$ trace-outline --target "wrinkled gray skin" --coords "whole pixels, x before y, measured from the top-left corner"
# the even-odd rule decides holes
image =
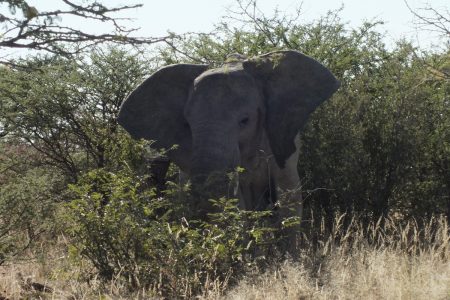
[[[301,212],[301,197],[298,191],[299,179],[297,171],[298,149],[298,134],[313,111],[337,90],[339,83],[329,70],[315,60],[296,51],[277,51],[249,59],[233,59],[219,68],[210,69],[205,65],[179,64],[165,67],[157,71],[132,92],[122,105],[117,121],[135,138],[142,138],[156,141],[155,147],[168,149],[175,144],[179,147],[168,152],[169,159],[174,162],[192,179],[194,191],[200,194],[209,191],[208,197],[219,196],[239,196],[241,207],[248,210],[264,210],[276,201],[276,187],[285,190],[293,190],[291,197],[298,199],[297,211]],[[234,170],[239,166],[245,169],[238,178],[238,186],[232,187],[226,183],[224,173]],[[198,210],[200,214],[206,213],[207,207],[200,204]],[[213,186],[204,186],[212,178]]]

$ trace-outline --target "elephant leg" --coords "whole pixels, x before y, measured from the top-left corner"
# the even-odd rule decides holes
[[[164,191],[166,187],[166,174],[168,170],[170,164],[170,160],[167,157],[161,156],[151,160],[149,166],[150,176],[149,181],[151,185],[156,187],[156,191],[158,196],[161,196],[162,191]]]
[[[303,201],[301,191],[300,180],[297,169],[298,158],[299,154],[300,139],[298,135],[295,140],[296,150],[287,160],[284,169],[278,168],[275,170],[277,184],[281,191],[278,200],[279,207],[278,210],[278,214],[281,221],[289,219],[298,222],[295,224],[290,226],[284,230],[285,233],[288,237],[287,241],[288,244],[286,248],[292,255],[298,247],[298,239],[300,231],[300,222],[302,217],[303,207]]]

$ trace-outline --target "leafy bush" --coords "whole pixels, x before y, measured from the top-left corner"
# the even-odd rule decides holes
[[[58,182],[57,173],[50,174],[47,170],[40,168],[36,168],[27,171],[19,176],[13,176],[0,185],[0,265],[12,257],[21,254],[36,242],[43,233],[51,233],[56,224],[54,216],[57,205],[55,200],[55,186]]]
[[[88,173],[75,185],[71,185],[71,190],[78,198],[67,205],[68,231],[72,239],[71,254],[74,259],[87,258],[95,267],[102,278],[106,280],[117,278],[129,283],[130,288],[143,287],[158,287],[166,297],[190,297],[210,289],[213,284],[226,282],[233,274],[233,281],[243,269],[265,260],[264,254],[274,250],[275,230],[264,225],[270,217],[270,212],[243,212],[238,209],[235,200],[220,199],[212,202],[219,212],[210,215],[210,221],[188,220],[182,216],[188,203],[177,200],[183,191],[174,186],[167,192],[164,198],[157,198],[153,189],[145,188],[145,178],[139,178],[123,173],[113,173],[98,169]]]
[[[17,140],[10,139],[6,142],[0,140],[0,265],[18,255],[23,255],[25,250],[31,249],[43,234],[47,237],[53,235],[57,226],[56,218],[58,203],[62,198],[66,184],[59,171],[55,168],[43,166],[41,154],[31,147]]]

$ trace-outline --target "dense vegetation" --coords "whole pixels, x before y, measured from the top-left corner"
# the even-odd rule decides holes
[[[209,288],[208,284],[234,282],[243,271],[266,266],[269,257],[277,257],[277,230],[266,225],[270,212],[254,213],[239,211],[232,200],[218,198],[215,203],[224,212],[214,215],[212,224],[185,219],[183,214],[188,204],[182,201],[189,187],[177,185],[176,167],[171,168],[166,191],[157,192],[149,175],[149,162],[156,153],[143,141],[134,141],[118,126],[115,119],[122,101],[135,86],[160,66],[180,62],[207,63],[213,66],[220,65],[231,52],[252,56],[279,49],[296,49],[321,61],[341,80],[341,89],[313,115],[303,132],[299,166],[307,207],[304,219],[305,243],[318,242],[323,234],[335,230],[335,217],[344,214],[341,225],[349,229],[356,215],[363,228],[389,217],[400,224],[417,221],[417,230],[436,216],[444,216],[450,221],[450,117],[449,93],[450,49],[448,43],[434,49],[418,49],[407,41],[399,41],[394,47],[387,47],[377,29],[378,23],[365,23],[358,28],[350,28],[339,17],[339,11],[332,12],[314,22],[305,24],[299,20],[276,15],[270,18],[254,15],[242,5],[242,13],[217,26],[213,33],[173,38],[168,45],[151,49],[150,59],[120,47],[95,47],[90,53],[68,58],[50,55],[30,57],[20,62],[21,68],[0,66],[0,265],[8,263],[15,257],[27,254],[40,255],[62,235],[67,239],[64,245],[73,265],[84,266],[80,279],[88,281],[98,275],[105,282],[119,278],[130,288],[148,288],[166,297],[194,296]],[[367,242],[375,242],[377,235],[368,235]]]

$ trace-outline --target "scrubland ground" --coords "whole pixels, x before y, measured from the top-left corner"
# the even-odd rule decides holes
[[[361,223],[354,221],[344,230],[341,218],[337,218],[332,232],[321,235],[315,247],[306,240],[297,260],[286,259],[274,264],[263,271],[249,271],[233,285],[223,282],[205,282],[204,292],[197,298],[204,299],[393,299],[450,299],[450,236],[448,226],[444,219],[434,219],[427,224],[420,226],[414,222],[400,225],[390,220],[372,223],[363,228]],[[37,260],[20,260],[0,267],[0,299],[161,299],[160,287],[157,282],[153,287],[129,292],[119,280],[112,280],[105,285],[88,271],[92,268],[88,263],[74,265],[65,253],[63,238],[59,245]],[[188,282],[185,289],[189,289]]]

